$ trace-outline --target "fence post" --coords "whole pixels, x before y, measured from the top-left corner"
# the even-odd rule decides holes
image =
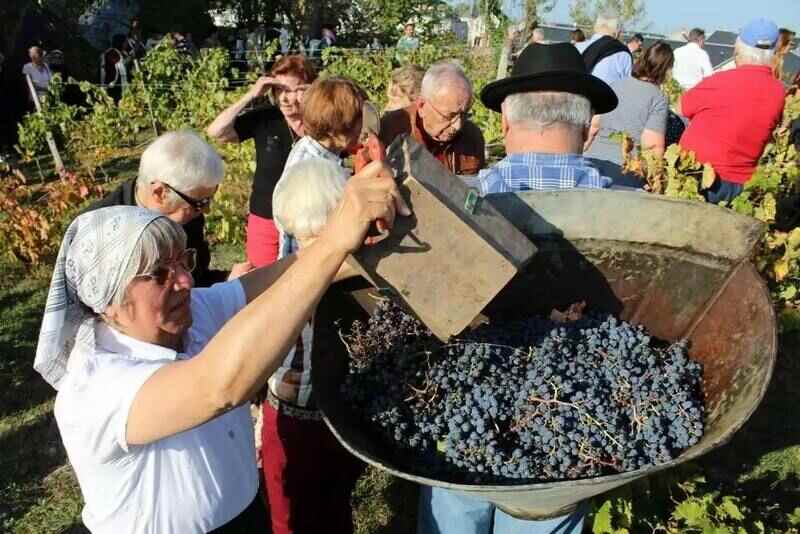
[[[509,59],[511,54],[512,44],[512,36],[506,35],[501,48],[496,77],[497,80],[507,77],[508,73]]]
[[[57,172],[60,176],[64,172],[65,168],[56,144],[51,132],[48,130],[46,133],[46,140],[54,161],[54,164]],[[42,107],[30,75],[26,74],[26,80],[30,94],[35,106],[37,113],[41,115],[42,113]]]
[[[141,71],[138,59],[134,59],[134,65],[144,92],[149,114],[151,118],[152,125],[155,136],[157,137],[159,136],[159,132],[156,120],[153,112],[151,100],[148,89],[147,88],[142,77]]]

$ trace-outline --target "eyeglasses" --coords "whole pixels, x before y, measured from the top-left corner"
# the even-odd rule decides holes
[[[285,85],[275,86],[275,96],[278,97],[282,95],[290,95],[294,94],[298,97],[302,96],[307,90],[310,86],[307,84],[302,84],[291,88]]]
[[[445,121],[445,125],[449,126],[455,123],[459,118],[465,121],[469,119],[471,115],[471,112],[469,108],[464,111],[455,113],[457,114],[450,116],[446,115],[440,111],[434,106],[430,100],[426,100],[426,102],[436,113],[438,115]]]
[[[142,279],[148,281],[154,281],[160,285],[164,285],[171,276],[175,275],[178,266],[186,272],[191,273],[196,266],[197,250],[193,248],[187,248],[183,252],[178,259],[170,261],[168,264],[161,264],[148,273],[143,273],[135,276],[134,279]]]
[[[213,194],[205,198],[199,199],[195,199],[179,191],[170,185],[164,182],[162,182],[166,187],[172,191],[177,195],[191,207],[197,211],[201,211],[209,206],[213,198]]]

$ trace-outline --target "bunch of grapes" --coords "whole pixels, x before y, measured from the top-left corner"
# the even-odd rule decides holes
[[[419,468],[429,476],[465,483],[509,483],[584,478],[634,470],[669,461],[700,440],[703,433],[702,367],[687,357],[687,347],[680,343],[669,345],[650,338],[644,329],[610,316],[587,316],[568,324],[535,317],[523,320],[483,326],[446,345],[439,342],[422,324],[391,302],[382,302],[367,324],[358,324],[344,337],[353,358],[341,392],[353,411],[395,447],[414,453]]]

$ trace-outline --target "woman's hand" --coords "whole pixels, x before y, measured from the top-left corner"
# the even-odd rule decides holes
[[[397,212],[406,217],[412,214],[402,197],[395,181],[392,170],[385,163],[373,161],[348,180],[343,197],[337,208],[331,215],[319,239],[332,245],[338,250],[348,253],[355,251],[363,244],[370,225],[379,219],[383,219],[387,226],[386,237],[393,224]]]
[[[272,86],[279,85],[277,80],[273,77],[269,76],[261,76],[253,85],[248,92],[248,94],[251,100],[256,98],[263,97]]]

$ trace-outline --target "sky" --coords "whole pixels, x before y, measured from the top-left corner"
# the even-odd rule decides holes
[[[787,27],[800,33],[800,0],[644,0],[647,12],[648,31],[664,34],[699,26],[709,32],[715,29],[725,29],[737,31],[750,20],[759,17],[771,18],[779,27]],[[548,21],[570,23],[569,8],[573,0],[558,0],[555,9],[546,17]],[[505,0],[505,6],[521,5],[524,0]]]

